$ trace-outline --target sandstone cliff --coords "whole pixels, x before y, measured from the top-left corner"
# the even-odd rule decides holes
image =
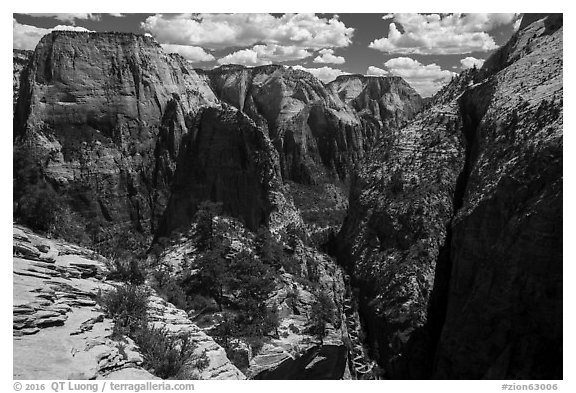
[[[133,227],[145,233],[153,233],[166,204],[168,188],[175,169],[175,162],[182,136],[187,130],[187,124],[201,106],[213,104],[217,100],[209,88],[182,57],[166,55],[152,38],[130,34],[62,32],[58,31],[45,36],[35,50],[25,79],[22,83],[14,120],[16,147],[23,149],[41,165],[44,177],[65,200],[65,205],[70,206],[80,222],[101,222],[102,227],[119,231]]]
[[[283,66],[271,65],[252,68],[246,68],[239,66],[225,66],[206,72],[218,97],[243,111],[259,125],[266,126],[271,140],[279,154],[283,179],[305,184],[317,184],[329,179],[347,180],[353,166],[365,153],[380,134],[386,131],[387,127],[371,128],[363,126],[356,111],[363,105],[358,102],[358,108],[349,106],[341,97],[309,73]],[[404,110],[402,100],[414,100],[414,111],[419,109],[418,95],[406,85],[400,89],[406,94],[394,94],[392,84],[381,86],[380,98],[387,94],[389,104],[395,99],[400,102],[400,110]],[[414,112],[404,111],[403,118],[409,118]]]
[[[452,223],[451,264],[446,315],[436,354],[434,376],[438,378],[497,378],[562,379],[562,304],[563,96],[563,38],[562,15],[540,15],[522,29],[482,69],[489,75],[466,92],[460,101],[467,116],[464,129],[471,147],[470,170],[462,205]]]
[[[251,255],[251,263],[258,264],[263,261],[273,269],[268,270],[272,275],[273,285],[265,303],[269,310],[276,314],[278,320],[277,327],[256,338],[249,334],[244,322],[237,318],[237,325],[223,336],[218,333],[218,328],[223,322],[225,316],[237,315],[245,311],[237,305],[241,303],[239,292],[223,284],[223,305],[219,308],[211,301],[206,302],[206,293],[198,290],[186,291],[190,315],[203,331],[224,343],[229,357],[249,379],[342,379],[348,370],[347,362],[350,339],[343,308],[346,294],[343,272],[332,258],[306,245],[299,239],[290,240],[290,244],[281,238],[274,240],[276,245],[273,260],[267,260],[261,249],[261,239],[248,229],[239,221],[229,217],[216,215],[212,218],[213,224],[219,230],[214,235],[225,259],[232,265],[238,263],[237,256],[246,253]],[[189,229],[163,250],[155,266],[156,272],[169,271],[174,280],[183,283],[189,283],[202,275],[202,259],[207,253],[198,243],[198,222],[193,222]],[[326,335],[321,339],[310,329],[313,318],[315,300],[319,292],[327,293],[334,304],[333,318],[326,328]]]
[[[22,72],[28,64],[33,52],[32,51],[15,49],[13,51],[13,109],[15,109],[18,98],[19,91],[20,87],[20,80],[22,76]]]
[[[90,250],[62,241],[55,241],[38,235],[24,227],[14,226],[13,234],[14,240],[14,298],[13,315],[14,365],[13,374],[16,379],[121,379],[130,380],[158,378],[142,368],[143,358],[140,348],[128,337],[120,337],[114,333],[114,321],[108,317],[98,302],[100,294],[119,284],[106,278],[110,273],[105,259]],[[149,298],[149,318],[152,324],[165,328],[172,333],[189,333],[196,348],[193,356],[206,356],[206,366],[201,370],[191,370],[189,375],[199,379],[245,379],[244,375],[229,361],[224,350],[187,318],[186,313],[154,295]]]
[[[338,237],[336,248],[341,261],[349,270],[353,277],[353,284],[359,288],[360,302],[369,344],[377,358],[383,363],[400,355],[404,345],[416,329],[424,324],[437,261],[446,239],[447,227],[453,215],[453,198],[458,177],[464,166],[465,153],[458,102],[449,88],[435,99],[435,105],[416,116],[407,127],[390,133],[382,138],[374,149],[364,160],[352,182],[348,213]]]
[[[422,108],[423,100],[409,84],[400,77],[385,77],[354,75],[341,75],[327,85],[328,89],[339,96],[345,103],[353,107],[364,122],[364,127],[380,128],[386,130],[398,128],[405,125],[407,121],[414,117],[417,112]]]
[[[433,98],[429,107],[409,125],[381,143],[364,164],[352,186],[349,212],[340,234],[339,259],[348,266],[359,288],[368,340],[390,378],[562,378],[562,16],[532,18],[501,50],[489,59],[482,70],[465,72]]]
[[[183,138],[172,187],[172,193],[160,227],[157,236],[165,236],[177,228],[185,228],[190,224],[200,202],[210,200],[223,202],[225,211],[235,217],[240,217],[249,229],[256,230],[261,226],[269,226],[272,211],[279,213],[287,207],[295,210],[291,203],[282,198],[282,185],[277,154],[264,131],[239,110],[224,104],[220,108],[206,108],[200,115],[188,134]]]
[[[420,110],[422,103],[420,96],[401,78],[366,77],[359,75],[341,77],[326,86],[307,72],[277,65],[250,68],[234,65],[229,65],[203,72],[210,79],[213,90],[220,99],[238,108],[267,133],[279,156],[280,173],[283,181],[289,184],[286,191],[294,200],[296,206],[300,211],[314,242],[321,245],[340,226],[347,206],[346,197],[350,175],[356,166],[380,137],[404,124]]]

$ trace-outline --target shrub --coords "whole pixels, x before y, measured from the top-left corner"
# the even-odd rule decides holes
[[[144,360],[143,366],[155,375],[164,379],[180,375],[184,365],[188,364],[198,369],[206,367],[209,362],[205,353],[190,363],[193,358],[193,353],[196,347],[192,341],[190,333],[172,334],[167,329],[150,326],[147,319],[147,299],[150,293],[146,287],[137,285],[120,285],[101,296],[101,303],[107,314],[115,320],[114,334],[121,336],[125,335],[133,339],[139,347]]]
[[[287,291],[286,302],[286,303],[291,309],[294,315],[299,315],[300,313],[297,308],[297,304],[299,296],[299,292],[297,286],[295,285]]]
[[[146,320],[147,308],[147,299],[149,295],[149,291],[146,287],[137,285],[121,285],[105,293],[101,299],[101,303],[107,312],[107,314],[115,320],[115,333],[119,335],[130,335],[139,328],[142,322]]]
[[[109,279],[128,283],[132,285],[140,285],[144,283],[145,279],[145,274],[141,266],[142,261],[136,259],[135,257],[123,258],[112,257],[108,259],[108,266],[110,273],[108,276]]]
[[[47,232],[52,230],[56,221],[58,215],[60,211],[60,203],[56,194],[49,185],[35,185],[28,188],[26,194],[19,199],[17,213],[21,222],[33,229]]]
[[[222,316],[222,321],[215,327],[210,330],[210,334],[215,340],[220,345],[227,350],[231,349],[231,339],[238,336],[239,328],[236,319],[234,315],[228,312],[224,312]]]
[[[333,323],[335,318],[335,306],[330,296],[323,290],[316,295],[316,299],[311,308],[311,321],[310,332],[317,335],[320,338],[321,342],[326,335],[326,325],[329,323]]]
[[[150,326],[146,323],[142,323],[131,336],[134,341],[140,348],[144,361],[143,366],[157,376],[163,379],[165,379],[179,375],[183,367],[192,357],[196,347],[192,341],[189,333],[187,334],[172,335],[166,328],[159,328]],[[202,366],[206,362],[201,362]]]
[[[231,279],[231,273],[228,266],[229,262],[224,258],[225,251],[222,247],[218,246],[208,250],[197,259],[198,272],[195,276],[185,279],[184,282],[187,288],[187,293],[198,292],[202,294],[206,294],[214,298],[219,307],[222,312],[222,303],[224,299],[224,288]]]
[[[256,356],[261,350],[265,344],[265,340],[260,336],[256,336],[254,337],[249,337],[247,341],[251,348],[252,352],[252,356]]]
[[[214,235],[214,217],[221,214],[223,209],[222,203],[216,203],[209,201],[203,201],[198,207],[198,209],[195,215],[195,222],[197,223],[196,230],[196,239],[197,245],[200,250],[205,250],[209,248],[213,245]]]

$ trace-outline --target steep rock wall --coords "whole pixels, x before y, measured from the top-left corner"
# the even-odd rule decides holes
[[[259,125],[266,126],[271,140],[279,154],[283,179],[305,184],[318,184],[329,179],[347,180],[354,164],[358,163],[381,133],[385,131],[385,126],[365,127],[353,106],[342,100],[337,91],[333,91],[307,72],[282,66],[271,65],[252,68],[246,68],[239,66],[225,66],[206,72],[218,97],[243,111]],[[388,104],[395,100],[413,100],[415,110],[419,109],[418,95],[408,86],[404,86],[405,95],[388,94]],[[385,83],[381,87],[388,92],[393,88]],[[414,112],[406,111],[402,116],[410,117]],[[359,108],[364,103],[357,103]]]
[[[408,126],[385,136],[365,159],[352,182],[348,214],[334,244],[334,250],[353,278],[352,285],[359,288],[360,310],[372,354],[389,373],[393,372],[391,364],[400,357],[413,332],[425,324],[428,304],[434,281],[436,265],[447,236],[447,228],[454,212],[453,197],[456,191],[456,183],[465,161],[465,142],[460,130],[462,121],[457,98],[468,75],[463,75],[440,93],[429,109],[417,115]]]
[[[274,195],[282,192],[277,154],[264,131],[245,115],[235,108],[225,104],[218,108],[207,108],[198,116],[196,124],[183,140],[183,146],[178,160],[171,197],[158,232],[156,236],[166,236],[174,229],[187,226],[191,221],[201,200],[210,200],[223,202],[225,210],[230,214],[243,220],[246,226],[253,230],[268,224],[271,211],[283,208],[277,205]]]
[[[483,69],[464,73],[434,97],[429,108],[393,138],[377,149],[352,186],[349,213],[340,234],[339,258],[351,271],[359,288],[369,343],[390,378],[562,378],[562,15],[532,17],[509,42],[489,59]],[[419,142],[431,135],[440,135],[430,146],[439,146],[439,156]],[[418,138],[411,136],[415,126],[419,126]]]
[[[486,84],[494,85],[490,103],[484,115],[471,124],[474,130],[474,142],[479,148],[473,160],[462,207],[454,219],[451,249],[452,266],[445,323],[442,330],[435,362],[434,376],[438,378],[497,378],[562,379],[562,151],[563,145],[562,16],[540,16],[527,25],[495,57],[501,64],[493,69],[495,61],[490,62],[484,71],[500,70],[482,84],[471,89],[462,98],[462,105],[471,113],[478,107],[479,97],[486,97]]]
[[[187,131],[187,124],[201,106],[211,105],[217,101],[211,90],[182,57],[166,55],[152,38],[130,34],[109,33],[52,32],[39,42],[21,86],[14,119],[16,146],[25,149],[41,166],[46,179],[56,188],[58,193],[69,198],[67,202],[83,221],[101,221],[103,227],[117,229],[135,228],[145,233],[152,233],[167,201],[167,189],[175,168],[175,160],[182,135]]]

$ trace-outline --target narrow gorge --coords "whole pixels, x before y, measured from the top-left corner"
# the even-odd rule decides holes
[[[563,30],[563,15],[526,14],[514,36],[481,66],[462,71],[432,97],[425,100],[399,76],[340,75],[327,84],[297,67],[271,64],[252,67],[225,65],[208,70],[195,68],[179,54],[168,54],[152,36],[127,33],[54,31],[43,37],[33,51],[13,50],[14,378],[28,379],[562,379]],[[146,346],[147,342],[161,343],[179,355],[169,364]],[[140,312],[126,317],[123,303]],[[33,368],[26,362],[31,352],[39,361]]]

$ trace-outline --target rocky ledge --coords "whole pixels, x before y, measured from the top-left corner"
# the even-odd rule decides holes
[[[13,307],[14,379],[158,379],[154,375],[142,368],[143,358],[139,349],[130,338],[124,336],[121,340],[113,336],[114,321],[107,317],[97,301],[99,295],[118,284],[106,279],[108,272],[104,259],[91,251],[68,243],[39,236],[24,227],[15,225],[13,230],[14,246]],[[193,375],[199,379],[245,379],[244,375],[229,361],[223,349],[188,319],[185,312],[177,309],[153,294],[149,299],[149,316],[152,323],[173,333],[192,332],[192,343],[197,346],[194,355],[206,355],[207,363],[200,373]]]

